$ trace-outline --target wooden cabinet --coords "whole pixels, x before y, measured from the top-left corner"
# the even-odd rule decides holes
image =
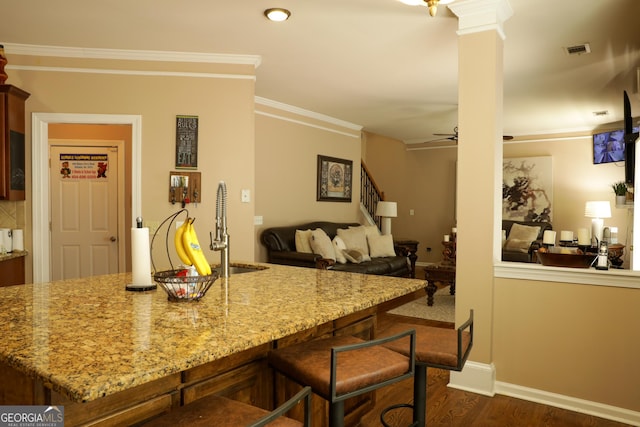
[[[14,86],[4,84],[0,86],[0,200],[25,200],[25,102],[30,94]]]
[[[25,257],[18,257],[16,258],[11,258],[0,261],[0,287],[21,284],[25,283]]]

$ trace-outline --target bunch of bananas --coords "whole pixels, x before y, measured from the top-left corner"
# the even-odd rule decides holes
[[[193,224],[194,218],[187,218],[181,226],[176,231],[174,241],[176,251],[179,257],[184,264],[190,266],[194,265],[199,275],[211,275],[212,272],[211,267],[204,254],[199,243]]]

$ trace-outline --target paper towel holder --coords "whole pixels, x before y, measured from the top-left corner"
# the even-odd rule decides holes
[[[157,285],[152,282],[150,283],[130,283],[125,286],[126,291],[133,291],[140,292],[149,291],[157,289]],[[136,217],[136,229],[132,229],[132,253],[133,251],[133,239],[133,234],[134,230],[143,228],[143,222],[141,217]],[[150,247],[148,243],[148,237],[147,239],[146,245],[149,252],[149,260],[150,258]],[[133,273],[134,281],[136,275],[134,271]],[[149,276],[151,277],[151,272],[149,272]],[[148,234],[148,229],[146,229],[146,230]]]

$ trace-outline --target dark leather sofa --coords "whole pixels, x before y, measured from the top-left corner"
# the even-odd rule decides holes
[[[552,230],[552,224],[548,222],[536,222],[507,220],[502,220],[502,230],[506,230],[506,236],[508,241],[513,224],[518,224],[535,227],[541,227],[535,241],[534,239],[526,250],[527,251],[517,250],[510,250],[503,246],[502,253],[502,261],[518,262],[533,263],[537,262],[536,252],[542,245],[544,231],[548,230]]]
[[[309,253],[296,252],[295,238],[296,230],[304,230],[322,228],[331,240],[335,237],[339,228],[358,227],[359,223],[339,223],[318,221],[299,225],[268,228],[262,231],[260,238],[261,243],[266,247],[268,256],[267,262],[277,264],[351,272],[369,274],[403,277],[411,277],[412,272],[407,259],[407,254],[403,248],[395,247],[396,256],[373,258],[369,261],[358,263],[347,262],[343,264],[324,259],[320,255]]]

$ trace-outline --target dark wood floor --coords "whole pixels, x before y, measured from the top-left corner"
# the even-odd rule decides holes
[[[586,426],[609,427],[619,427],[628,425],[553,407],[499,395],[490,397],[454,389],[447,387],[450,371],[429,368],[427,390],[427,426],[458,426],[535,427],[544,426],[563,427]],[[379,415],[384,408],[400,402],[411,403],[413,382],[408,380],[392,386],[379,390],[375,409],[362,419],[361,427],[380,427]],[[391,426],[408,426],[411,420],[411,409],[399,409],[388,415],[387,420]],[[391,315],[386,315],[378,319],[379,325],[397,320],[417,322],[434,326],[454,326]]]

